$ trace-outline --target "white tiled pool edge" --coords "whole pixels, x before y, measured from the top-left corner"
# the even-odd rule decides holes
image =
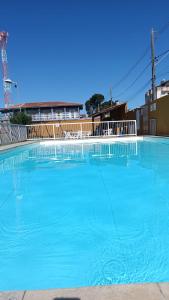
[[[22,146],[28,145],[36,142],[34,141],[24,141],[26,142],[21,142],[5,145],[0,145],[0,152],[3,151],[8,150]]]
[[[122,142],[130,142],[134,141],[143,140],[143,136],[132,136],[130,137],[114,137],[96,138],[81,139],[57,140],[41,140],[40,143],[42,145],[49,145],[72,144],[89,143],[89,144],[94,143],[105,143]]]
[[[0,292],[0,300],[64,300],[109,300],[165,300],[169,299],[169,283],[150,283],[148,284],[139,284],[119,285],[102,286],[90,287],[78,288],[66,289],[52,289],[48,290],[32,291]]]
[[[83,139],[55,140],[47,140],[43,139],[35,140],[31,140],[23,142],[20,142],[18,143],[0,146],[0,152],[3,151],[18,147],[31,144],[34,143],[39,143],[42,145],[47,145],[45,146],[53,145],[57,145],[76,144],[80,144],[84,143],[88,144],[97,143],[107,143],[124,142],[122,143],[130,142],[141,141],[145,139],[157,139],[164,139],[169,140],[169,137],[157,136],[130,136],[124,137],[120,136],[122,137],[107,137],[93,138]]]
[[[122,142],[126,143],[127,142],[131,142],[140,141],[146,139],[147,141],[150,139],[158,140],[163,139],[168,140],[169,142],[169,138],[167,135],[166,137],[162,136],[152,136],[148,135],[150,136],[130,136],[122,137],[124,136],[116,137],[104,137],[83,139],[55,140],[43,139],[24,141],[26,142],[20,142],[12,144],[4,145],[0,145],[0,152],[3,151],[22,146],[27,145],[34,143],[39,143],[42,145],[51,145],[78,144],[84,143],[88,144],[95,143],[109,143]]]

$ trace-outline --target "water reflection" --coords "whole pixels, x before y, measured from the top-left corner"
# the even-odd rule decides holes
[[[42,275],[41,282],[51,288],[53,284],[61,286],[63,282],[68,286],[75,280],[77,285],[88,285],[118,283],[127,283],[136,281],[157,281],[165,279],[169,269],[168,251],[169,247],[168,241],[169,207],[168,189],[169,145],[164,144],[138,141],[130,143],[100,144],[89,144],[46,146],[37,144],[10,151],[0,155],[0,252],[1,268],[0,272],[1,284],[1,289],[9,288],[9,274],[12,274],[11,289],[13,288],[12,284],[19,289],[24,289],[25,287],[36,288],[36,278]],[[26,256],[28,264],[22,263]],[[45,277],[46,271],[50,275]],[[26,271],[25,276],[21,276]]]
[[[133,143],[99,144],[81,144],[71,145],[73,144],[65,145],[55,145],[49,146],[39,145],[33,145],[26,148],[22,148],[22,150],[11,151],[11,153],[3,154],[0,157],[0,172],[8,171],[9,170],[13,170],[17,168],[22,167],[28,162],[39,162],[52,161],[56,163],[65,163],[67,162],[72,163],[76,161],[81,162],[89,161],[94,162],[99,160],[102,161],[107,161],[113,158],[122,158],[128,159],[137,156],[138,148],[137,142],[131,142]]]

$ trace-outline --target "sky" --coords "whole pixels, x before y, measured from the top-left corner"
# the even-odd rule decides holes
[[[95,93],[100,93],[104,95],[106,100],[110,100],[110,88],[112,88],[113,100],[128,101],[129,108],[136,107],[144,103],[144,93],[150,87],[151,71],[151,65],[143,72],[150,61],[151,56],[150,47],[150,34],[152,26],[156,32],[155,49],[157,56],[169,49],[169,1],[165,0],[157,1],[117,0],[23,0],[0,0],[0,30],[9,32],[7,48],[9,78],[18,83],[18,89],[13,88],[12,99],[14,103],[41,101],[63,101],[84,103]],[[156,65],[157,75],[157,84],[160,80],[169,78],[169,55]],[[0,107],[4,107],[2,81],[2,68],[0,74]],[[133,71],[126,75],[131,68],[143,55],[147,49],[146,54]]]

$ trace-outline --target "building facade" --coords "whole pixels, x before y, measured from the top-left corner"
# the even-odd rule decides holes
[[[101,122],[102,121],[112,121],[125,120],[127,110],[127,103],[117,103],[114,105],[112,105],[92,115],[92,119],[93,121],[97,118],[99,118]]]
[[[161,81],[160,85],[156,86],[155,90],[156,92],[155,99],[158,99],[167,95],[169,95],[169,80],[165,81],[167,80],[162,80],[164,81]],[[145,95],[145,104],[147,104],[151,102],[152,102],[152,91],[151,89],[147,91]]]
[[[148,135],[169,136],[169,95],[165,96],[157,99],[144,104],[142,106],[127,112],[126,115],[126,119],[131,118],[136,120],[137,122],[137,126],[138,134],[143,135]]]
[[[48,122],[55,121],[72,120],[76,120],[80,119],[80,110],[83,109],[83,105],[79,103],[59,102],[54,101],[52,102],[42,102],[28,103],[18,104],[11,106],[7,108],[0,109],[1,115],[1,119],[4,120],[9,120],[11,115],[15,114],[18,112],[23,112],[32,117],[32,122]]]

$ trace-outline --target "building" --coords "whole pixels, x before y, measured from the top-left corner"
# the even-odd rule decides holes
[[[135,113],[135,118],[137,122],[138,133],[141,134],[160,135],[165,136],[169,136],[169,80],[165,81],[161,81],[160,85],[156,86],[156,92],[155,99],[156,100],[152,101],[152,90],[149,90],[145,95],[145,104],[143,105],[139,108],[135,109],[136,115]]]
[[[100,119],[100,121],[110,121],[121,120],[125,120],[127,109],[127,103],[121,103],[117,102],[117,103],[110,106],[97,112],[92,115],[92,121],[95,121],[95,118]]]
[[[165,81],[167,80],[162,80],[164,81],[161,81],[160,85],[156,86],[155,91],[156,91],[155,98],[156,99],[158,99],[167,95],[169,95],[169,80]],[[152,89],[150,89],[147,93],[146,91],[145,98],[145,104],[147,104],[151,102],[152,100]]]
[[[23,112],[32,117],[32,122],[48,122],[53,121],[72,120],[76,120],[80,119],[80,110],[83,109],[83,105],[79,103],[62,102],[58,102],[54,101],[52,102],[40,102],[28,103],[18,104],[11,106],[8,108],[4,108],[0,109],[1,115],[1,119],[4,120],[9,120],[10,116],[18,112]]]
[[[154,135],[169,136],[169,95],[167,95],[152,101],[146,103],[140,107],[127,112],[126,115],[126,119],[135,119],[137,122],[137,128],[138,134],[145,135]]]
[[[159,98],[155,100],[147,105],[148,117],[148,133],[154,135],[156,135],[169,136],[169,95],[166,95],[166,96]]]

